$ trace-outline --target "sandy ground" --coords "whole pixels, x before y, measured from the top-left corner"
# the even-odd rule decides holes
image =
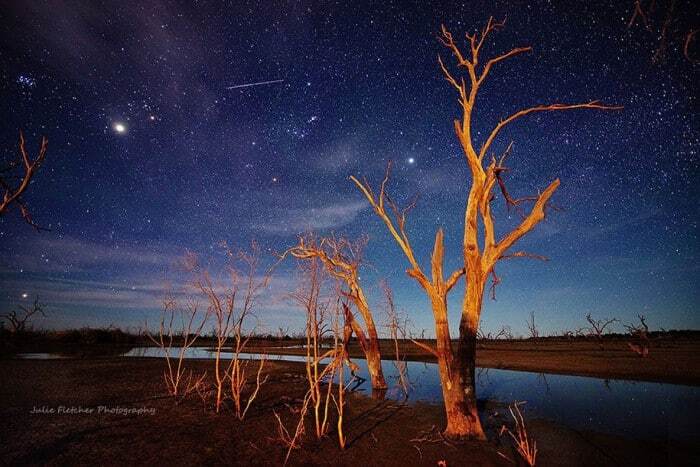
[[[273,410],[291,425],[296,407],[305,390],[302,365],[288,362],[270,362],[269,379],[245,421],[239,422],[228,409],[218,415],[196,398],[179,403],[163,395],[162,379],[163,361],[156,359],[93,358],[89,359],[44,361],[0,360],[0,440],[0,463],[10,465],[161,465],[223,464],[244,465],[281,465],[287,450],[278,440]],[[339,449],[333,432],[321,442],[306,436],[302,449],[292,452],[290,465],[437,465],[438,461],[445,461],[447,465],[514,465],[498,453],[513,460],[514,454],[508,442],[496,433],[505,420],[503,407],[485,407],[482,411],[490,442],[445,443],[438,435],[438,429],[445,425],[441,406],[425,405],[406,405],[352,394],[346,410],[345,429],[349,443],[344,452]],[[699,447],[658,442],[643,442],[566,429],[543,420],[527,420],[540,452],[537,465],[636,465],[700,465]],[[109,409],[144,409],[142,414],[98,413],[100,405]],[[192,361],[187,364],[196,371],[212,370],[212,361]],[[63,413],[32,413],[33,409],[59,411],[63,405]],[[72,408],[84,413],[64,413]]]

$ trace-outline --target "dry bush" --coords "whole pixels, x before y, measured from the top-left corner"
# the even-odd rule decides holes
[[[254,313],[260,294],[270,281],[271,269],[259,276],[260,260],[260,249],[254,241],[250,252],[242,251],[234,251],[224,245],[229,262],[227,282],[216,286],[208,271],[200,267],[192,255],[189,260],[189,267],[195,276],[194,286],[205,296],[208,303],[208,312],[212,315],[214,323],[213,330],[215,342],[215,409],[217,413],[221,411],[224,401],[228,398],[232,400],[234,412],[239,419],[243,419],[268,377],[262,378],[266,357],[261,355],[256,373],[254,388],[249,392],[246,399],[244,394],[249,382],[248,368],[253,361],[242,357],[249,340],[254,333],[255,327],[246,331],[247,322],[254,317]],[[228,348],[232,357],[227,365],[222,355]]]
[[[631,351],[644,358],[648,357],[650,348],[649,329],[647,324],[646,324],[644,315],[638,314],[638,318],[640,321],[639,325],[632,324],[628,325],[623,325],[628,331],[629,335],[637,342],[628,342],[627,344]]]
[[[323,268],[317,258],[298,263],[302,279],[301,287],[291,296],[305,311],[306,319],[306,350],[305,369],[308,388],[299,411],[299,415],[293,434],[286,428],[280,416],[275,413],[279,438],[288,448],[285,463],[289,460],[292,450],[301,446],[301,437],[305,432],[305,423],[308,413],[312,413],[315,438],[320,439],[327,435],[330,427],[331,407],[335,408],[337,419],[336,425],[338,440],[341,449],[345,447],[346,439],[343,430],[343,417],[345,402],[344,364],[346,356],[345,342],[341,341],[341,306],[339,298],[324,297],[324,286],[327,278]],[[333,343],[332,348],[324,349],[322,344],[329,341]],[[337,376],[338,382],[333,382]]]
[[[170,295],[163,300],[163,307],[157,335],[153,335],[149,330],[148,322],[145,326],[145,334],[151,341],[163,351],[166,363],[166,369],[163,376],[167,392],[174,397],[185,397],[196,391],[200,391],[206,377],[206,373],[195,377],[191,370],[185,370],[184,363],[187,350],[193,345],[200,336],[203,328],[208,318],[208,313],[199,311],[197,302],[192,299],[188,300],[185,308],[180,308],[176,300]],[[176,337],[180,338],[181,342],[174,350],[173,345]]]
[[[593,318],[589,312],[586,316],[586,319],[591,326],[587,329],[587,336],[595,338],[598,340],[600,349],[602,350],[604,349],[603,342],[603,335],[607,327],[618,321],[616,318],[610,319],[599,319],[597,320]]]
[[[507,433],[511,438],[514,444],[514,448],[526,465],[534,467],[536,463],[537,450],[536,443],[532,437],[528,435],[524,420],[519,408],[520,403],[516,403],[508,408],[515,423],[515,434],[510,429],[503,425],[500,431],[500,435]]]
[[[508,340],[512,340],[513,336],[511,328],[507,325],[503,325],[495,334],[485,329],[482,322],[479,327],[477,331],[477,339],[489,341],[494,340],[503,339]]]

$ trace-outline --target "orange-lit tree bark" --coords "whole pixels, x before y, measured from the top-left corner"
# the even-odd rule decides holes
[[[32,160],[28,154],[25,145],[24,134],[20,131],[19,140],[19,159],[8,163],[0,169],[0,187],[3,191],[2,201],[0,199],[0,216],[4,215],[13,205],[17,206],[24,220],[30,225],[38,230],[44,230],[33,221],[29,210],[26,203],[22,197],[25,192],[28,188],[33,177],[43,161],[45,157],[48,146],[48,141],[46,137],[42,138],[41,145],[37,157]],[[14,172],[21,172],[19,175]]]
[[[446,436],[485,439],[478,415],[474,388],[476,340],[485,286],[490,275],[496,279],[494,268],[499,260],[509,258],[540,257],[511,249],[518,241],[544,219],[547,204],[559,185],[559,180],[554,180],[537,196],[515,199],[509,195],[503,182],[504,164],[508,152],[498,159],[494,157],[485,165],[495,140],[504,128],[520,118],[534,113],[580,109],[618,109],[593,101],[577,104],[556,103],[531,107],[517,111],[500,121],[488,134],[479,146],[472,135],[472,124],[478,92],[494,66],[514,56],[531,51],[531,47],[519,47],[490,59],[482,60],[480,52],[488,36],[504,25],[491,19],[479,33],[466,35],[468,51],[465,55],[444,26],[440,39],[456,59],[458,68],[466,72],[467,78],[455,78],[439,57],[438,62],[446,79],[458,92],[462,117],[454,122],[455,131],[464,153],[472,178],[464,215],[463,255],[464,267],[454,272],[445,280],[443,273],[443,234],[441,228],[436,235],[432,257],[430,278],[423,272],[416,259],[405,230],[406,210],[400,210],[387,196],[388,171],[376,195],[367,182],[350,177],[369,201],[378,216],[382,219],[409,262],[408,275],[414,278],[426,292],[432,305],[437,343],[434,349],[421,344],[437,356],[447,418]],[[532,201],[533,205],[516,228],[497,241],[491,209],[495,185],[498,185],[507,203],[520,209],[525,202]],[[447,294],[461,276],[465,274],[466,284],[456,349],[451,341],[447,316]],[[480,235],[479,222],[480,218],[484,233]]]
[[[299,259],[316,259],[320,260],[329,274],[344,285],[340,292],[352,302],[364,321],[364,329],[348,308],[344,307],[345,321],[350,327],[356,336],[366,359],[373,389],[378,390],[383,390],[387,388],[381,365],[381,355],[377,330],[370,307],[359,281],[359,270],[362,252],[365,241],[362,239],[355,243],[343,238],[328,237],[317,239],[311,236],[299,238],[299,244],[286,252]]]

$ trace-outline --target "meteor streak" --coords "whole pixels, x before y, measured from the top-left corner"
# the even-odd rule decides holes
[[[278,83],[280,83],[284,81],[283,79],[280,79],[276,80],[262,81],[260,82],[248,83],[230,86],[227,87],[228,90],[235,89],[249,87],[263,85]]]

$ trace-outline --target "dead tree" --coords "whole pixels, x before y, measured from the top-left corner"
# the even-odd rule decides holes
[[[25,145],[25,140],[22,132],[20,130],[19,141],[19,158],[10,162],[0,169],[0,186],[4,192],[0,205],[0,216],[4,215],[13,205],[17,206],[24,221],[37,230],[46,230],[34,222],[28,207],[22,196],[28,188],[34,175],[41,165],[45,158],[48,146],[48,141],[46,137],[42,137],[41,144],[37,157],[32,160],[28,154]]]
[[[617,319],[601,319],[597,320],[593,319],[590,313],[586,314],[586,319],[591,326],[587,329],[589,338],[590,336],[598,340],[600,349],[603,350],[603,345],[602,341],[604,332],[607,327],[618,321]]]
[[[529,319],[525,322],[527,327],[530,339],[537,340],[539,337],[539,330],[536,324],[534,311],[530,311]]]
[[[362,263],[362,252],[366,243],[366,239],[361,239],[356,242],[352,242],[344,238],[327,237],[315,238],[310,235],[305,237],[300,237],[298,245],[290,249],[285,253],[302,260],[316,259],[320,260],[327,272],[341,284],[341,294],[351,302],[359,313],[364,323],[364,330],[362,325],[355,317],[349,308],[345,307],[345,321],[352,329],[365,356],[373,390],[383,391],[387,388],[381,365],[381,356],[378,335],[372,312],[359,280],[359,269]]]
[[[501,339],[509,340],[513,338],[512,332],[509,326],[504,325],[496,332],[487,331],[481,323],[477,331],[477,340],[488,341],[493,341]]]
[[[496,334],[495,339],[499,339],[501,337],[506,340],[513,340],[513,334],[511,328],[507,325],[503,325],[500,331]]]
[[[472,133],[472,120],[476,107],[476,99],[479,91],[494,66],[514,56],[531,51],[531,47],[519,47],[489,60],[482,60],[480,52],[488,36],[503,25],[490,18],[481,33],[467,34],[468,55],[464,55],[448,30],[442,27],[441,43],[454,55],[458,67],[468,73],[467,80],[455,78],[439,57],[439,64],[447,80],[458,92],[462,118],[454,122],[455,131],[464,153],[472,180],[464,215],[463,257],[464,266],[450,274],[446,280],[443,274],[443,234],[441,228],[436,233],[431,264],[431,276],[426,275],[416,259],[405,228],[408,209],[399,209],[387,194],[389,169],[376,194],[367,182],[351,177],[390,232],[409,262],[408,275],[416,280],[429,297],[434,316],[437,345],[431,352],[437,356],[447,418],[446,436],[485,438],[478,415],[474,387],[476,336],[481,313],[485,285],[490,275],[497,281],[494,267],[499,260],[513,258],[543,258],[523,251],[511,251],[514,245],[544,219],[547,204],[561,182],[555,180],[537,196],[515,199],[504,189],[503,178],[507,153],[498,159],[491,157],[492,145],[503,129],[520,118],[536,113],[580,109],[619,109],[594,101],[578,104],[555,104],[538,105],[514,112],[496,125],[481,144],[477,144]],[[532,200],[533,206],[514,230],[497,241],[491,207],[497,183],[508,205],[522,208],[525,203]],[[456,349],[451,341],[447,316],[447,295],[463,274],[467,278]],[[480,221],[483,226],[483,242],[480,243]]]
[[[638,314],[638,318],[640,321],[639,325],[632,324],[628,325],[623,325],[628,331],[631,337],[637,341],[629,342],[627,344],[631,351],[642,357],[648,357],[650,344],[648,324],[646,324],[644,315]]]
[[[14,334],[20,334],[26,331],[27,325],[35,314],[39,314],[44,317],[46,316],[43,307],[39,301],[39,297],[36,297],[31,308],[26,307],[22,305],[18,305],[19,311],[13,310],[1,316],[10,324],[10,332]]]

